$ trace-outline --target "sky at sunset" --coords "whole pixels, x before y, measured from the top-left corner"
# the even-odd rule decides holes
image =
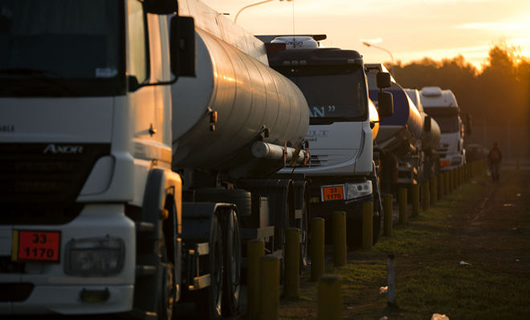
[[[427,57],[437,60],[463,55],[466,61],[471,62],[478,68],[486,61],[489,49],[502,41],[519,48],[522,55],[530,58],[530,1],[526,0],[326,0],[296,0],[292,2],[274,0],[242,10],[236,23],[255,34],[298,34],[327,34],[327,40],[322,41],[324,46],[359,50],[367,63],[378,62],[391,62],[391,55],[395,62],[400,61],[404,64]],[[247,0],[204,0],[204,2],[221,13],[227,13],[229,18],[234,19],[238,11],[246,6],[261,1]],[[363,46],[362,41],[370,43],[383,49]]]

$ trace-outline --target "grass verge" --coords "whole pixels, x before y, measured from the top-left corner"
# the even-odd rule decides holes
[[[530,319],[530,255],[523,253],[530,250],[530,220],[521,220],[530,209],[529,201],[518,201],[513,219],[489,220],[488,211],[493,207],[505,207],[508,196],[514,194],[530,196],[526,181],[530,174],[525,172],[526,178],[517,172],[504,174],[514,181],[498,188],[492,197],[492,187],[485,175],[460,187],[445,197],[417,218],[404,225],[395,225],[392,237],[382,237],[377,245],[370,251],[362,250],[349,253],[347,266],[337,268],[332,266],[332,259],[326,262],[326,273],[340,275],[342,279],[343,315],[345,319],[379,319],[386,315],[389,319],[430,319],[433,313],[445,314],[452,319]],[[300,290],[301,298],[281,301],[280,319],[316,319],[317,309],[317,284],[308,280],[308,275],[304,275]],[[389,253],[395,254],[397,306],[388,307],[386,294],[380,294],[380,287],[386,286],[387,280],[386,261]],[[512,224],[517,225],[520,231],[513,234]],[[474,227],[478,217],[485,223]]]

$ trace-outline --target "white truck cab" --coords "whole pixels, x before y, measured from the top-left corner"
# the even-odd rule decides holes
[[[451,170],[463,166],[465,162],[464,135],[464,124],[460,115],[460,109],[454,94],[451,90],[443,90],[439,87],[422,87],[420,98],[425,112],[433,117],[439,125],[441,130],[441,137],[437,148],[440,158],[440,171]]]

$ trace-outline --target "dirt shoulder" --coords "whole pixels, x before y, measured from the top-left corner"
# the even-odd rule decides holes
[[[393,237],[383,237],[371,251],[349,251],[347,267],[333,268],[331,248],[326,248],[328,257],[326,273],[340,275],[342,279],[343,318],[348,319],[379,319],[385,316],[389,319],[429,319],[435,313],[444,314],[453,319],[530,319],[530,170],[501,170],[501,181],[495,184],[484,174],[461,186],[405,225],[395,224]],[[301,284],[301,298],[281,301],[280,313],[281,319],[316,319],[317,309],[317,284],[309,281],[306,274]],[[397,306],[388,307],[386,294],[381,294],[379,290],[387,284],[386,262],[389,253],[395,254]]]

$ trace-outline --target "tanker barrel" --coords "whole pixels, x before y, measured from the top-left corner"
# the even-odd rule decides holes
[[[266,159],[279,160],[284,159],[284,152],[286,157],[285,158],[288,162],[296,156],[297,149],[290,147],[285,147],[269,143],[258,141],[253,144],[251,148],[253,156],[260,159]],[[304,150],[298,149],[297,163],[302,163],[304,160]]]

